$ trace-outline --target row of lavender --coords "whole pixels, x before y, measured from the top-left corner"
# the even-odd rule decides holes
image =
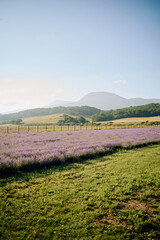
[[[32,168],[37,168],[41,167],[54,165],[63,163],[69,161],[77,161],[88,157],[92,157],[97,154],[103,154],[112,149],[118,146],[123,147],[131,146],[141,144],[148,142],[155,142],[160,141],[160,127],[145,127],[147,128],[124,129],[93,130],[83,131],[49,132],[27,133],[20,133],[0,134],[0,172],[2,173],[8,171],[14,171]]]

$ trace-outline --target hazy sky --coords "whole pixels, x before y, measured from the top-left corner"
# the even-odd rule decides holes
[[[104,91],[113,92],[123,97],[129,98],[133,97],[154,98],[160,98],[160,0],[0,0],[0,113],[19,109],[43,106],[57,99],[66,100],[77,100],[87,93],[94,91]]]

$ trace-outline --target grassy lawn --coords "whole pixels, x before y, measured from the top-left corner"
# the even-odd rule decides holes
[[[93,239],[97,240],[136,239],[152,239],[156,240],[160,239],[160,145],[156,145],[132,150],[123,150],[113,154],[100,158],[48,169],[43,170],[30,173],[22,173],[16,176],[0,180],[0,240],[15,239],[24,239],[28,240],[35,239]]]

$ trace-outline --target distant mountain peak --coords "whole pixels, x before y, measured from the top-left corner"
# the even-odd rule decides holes
[[[64,105],[62,101],[60,105],[59,103],[59,106],[89,106],[97,108],[103,110],[118,109],[126,107],[134,106],[143,105],[151,103],[160,103],[160,99],[151,99],[135,98],[127,99],[118,95],[114,93],[102,91],[100,92],[91,92],[87,94],[78,101],[72,102],[65,102]],[[49,106],[53,106],[53,104]]]

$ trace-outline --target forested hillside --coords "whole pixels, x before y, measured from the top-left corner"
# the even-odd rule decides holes
[[[159,116],[160,114],[160,104],[147,104],[147,105],[131,107],[120,109],[115,110],[103,111],[92,116],[92,120],[97,122],[98,121],[107,121],[124,118],[137,117],[144,117]]]
[[[59,114],[60,113],[72,115],[85,117],[89,117],[97,113],[100,113],[101,111],[102,110],[92,107],[87,106],[84,106],[80,107],[63,107],[45,108],[41,108],[31,109],[15,113],[7,114],[0,114],[0,121],[4,121],[11,120],[27,118],[29,117],[42,116],[55,114]]]

